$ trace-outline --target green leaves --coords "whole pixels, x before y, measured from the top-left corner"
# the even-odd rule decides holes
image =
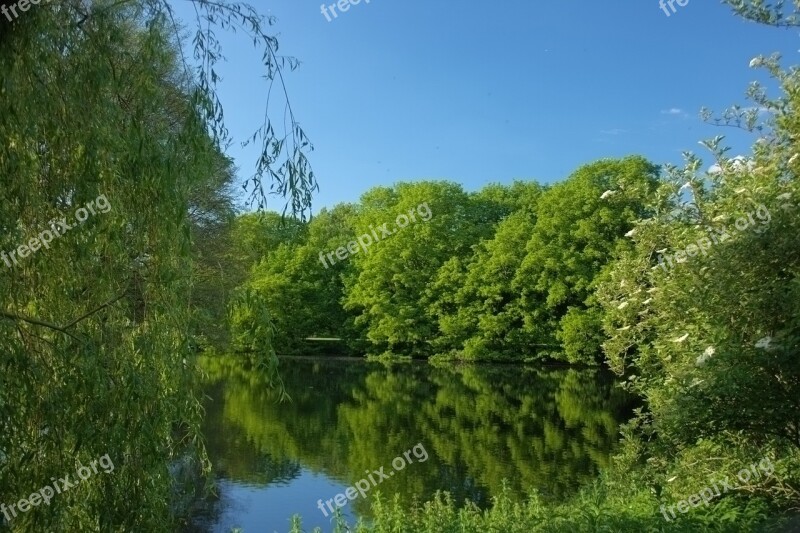
[[[478,193],[467,194],[450,182],[399,183],[394,187],[377,187],[364,194],[358,206],[339,206],[304,225],[290,218],[286,228],[298,228],[292,236],[276,226],[278,217],[248,238],[243,232],[237,248],[256,251],[249,258],[256,265],[249,285],[267,298],[274,313],[279,349],[292,350],[305,335],[358,336],[370,342],[370,352],[423,356],[443,354],[470,359],[523,359],[533,355],[593,363],[599,358],[600,312],[592,295],[598,276],[619,250],[630,247],[632,234],[626,236],[637,219],[646,215],[645,200],[655,190],[655,167],[638,157],[616,161],[603,161],[580,169],[565,182],[547,190],[535,183],[516,182],[510,186],[490,185]],[[369,240],[369,247],[345,248],[360,239]],[[239,220],[242,228],[256,220],[244,216]],[[617,193],[607,200],[601,197],[609,187]],[[566,353],[556,350],[563,341]]]
[[[233,176],[230,163],[218,150],[227,134],[214,88],[217,77],[212,64],[221,57],[212,28],[214,22],[229,28],[233,13],[275,51],[278,43],[262,34],[265,22],[247,7],[200,2],[200,12],[213,13],[196,41],[201,75],[195,81],[180,60],[180,44],[173,40],[168,2],[107,4],[60,3],[57,9],[37,8],[0,37],[0,67],[3,73],[0,124],[0,250],[10,250],[40,230],[51,218],[63,216],[104,193],[113,208],[68,232],[17,269],[0,265],[0,291],[2,295],[3,379],[0,394],[0,446],[4,459],[0,475],[0,501],[16,501],[27,491],[74,470],[74,465],[108,453],[118,466],[111,477],[92,479],[48,507],[42,507],[11,522],[15,530],[174,530],[181,510],[171,506],[173,485],[167,466],[174,457],[195,456],[205,465],[199,439],[200,408],[191,391],[190,333],[206,332],[202,326],[221,319],[227,297],[224,284],[215,292],[221,264],[228,260],[223,244],[233,209],[224,191]],[[292,206],[301,212],[314,181],[306,160],[296,153],[286,170],[291,176],[283,192],[298,199]],[[250,346],[263,348],[272,339],[264,309],[256,300],[251,317],[239,309],[238,322],[249,321]],[[269,71],[278,78],[284,64],[271,55]],[[268,351],[259,364],[263,370],[275,369]],[[71,337],[41,324],[64,324]],[[302,152],[310,149],[305,136],[295,130]],[[39,318],[38,323],[17,319],[28,315]],[[104,305],[123,292],[125,297]],[[293,149],[289,140],[281,149]]]

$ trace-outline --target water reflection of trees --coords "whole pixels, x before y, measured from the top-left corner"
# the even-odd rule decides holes
[[[437,489],[450,490],[459,502],[465,498],[486,505],[505,480],[519,496],[534,488],[547,497],[561,499],[592,478],[607,462],[617,440],[617,426],[631,413],[630,399],[614,386],[609,377],[595,370],[523,369],[519,367],[469,367],[446,369],[414,364],[387,369],[383,366],[322,360],[283,360],[280,370],[292,402],[277,403],[277,396],[258,375],[227,357],[207,364],[212,385],[208,394],[220,401],[208,403],[207,434],[210,453],[229,479],[265,483],[297,475],[299,464],[350,485],[381,465],[389,472],[391,459],[421,441],[430,456],[426,464],[409,466],[379,486],[382,493],[399,493],[404,500],[430,498]],[[351,503],[359,513],[367,514],[368,502],[360,498]]]

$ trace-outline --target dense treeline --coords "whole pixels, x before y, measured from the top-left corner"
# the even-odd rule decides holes
[[[516,182],[509,186],[491,185],[475,193],[466,193],[459,185],[448,182],[419,182],[376,188],[365,193],[358,204],[336,206],[303,225],[295,220],[281,221],[277,215],[266,216],[244,215],[238,222],[238,246],[244,248],[249,241],[261,241],[261,253],[244,289],[261,293],[268,308],[273,310],[276,328],[275,347],[284,353],[303,349],[303,338],[325,336],[342,337],[358,348],[366,342],[370,353],[474,360],[513,360],[553,359],[594,364],[600,361],[602,336],[602,313],[594,290],[601,275],[614,256],[634,246],[625,234],[648,213],[646,203],[657,188],[658,168],[639,157],[631,157],[588,164],[559,184],[545,187],[534,182]],[[366,243],[345,251],[349,242]],[[270,240],[253,237],[274,235]]]

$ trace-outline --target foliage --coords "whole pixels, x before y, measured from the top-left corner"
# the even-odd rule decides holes
[[[225,286],[215,287],[214,256],[219,256],[232,206],[226,188],[233,177],[229,162],[221,153],[225,124],[213,89],[215,73],[202,74],[219,56],[215,43],[208,39],[213,27],[229,28],[233,16],[263,38],[260,17],[236,4],[198,2],[204,20],[197,48],[200,70],[194,78],[181,63],[181,51],[167,2],[69,2],[37,7],[10,23],[0,17],[0,139],[0,250],[8,253],[49,227],[49,220],[65,217],[73,224],[77,209],[104,195],[110,206],[11,267],[0,263],[0,328],[4,340],[0,386],[0,502],[14,502],[48,484],[107,454],[116,467],[112,473],[92,476],[50,503],[13,518],[8,526],[13,531],[175,531],[186,509],[179,508],[172,466],[187,459],[209,471],[199,433],[200,407],[190,388],[194,366],[189,339],[224,313]],[[271,131],[265,134],[265,155],[258,170],[276,180],[277,192],[290,195],[292,207],[302,211],[313,183],[303,154],[305,139],[292,122],[291,154],[282,161]],[[271,74],[280,77],[281,61],[274,54],[276,40],[264,39]]]
[[[436,325],[427,309],[432,296],[427,289],[439,269],[449,256],[464,254],[490,227],[480,222],[485,215],[480,204],[473,201],[458,185],[447,182],[399,183],[395,188],[376,188],[363,195],[358,216],[354,224],[356,235],[367,234],[372,229],[387,224],[394,234],[373,244],[366,254],[359,254],[349,259],[354,265],[353,272],[345,276],[344,307],[358,315],[354,323],[365,328],[366,336],[375,351],[390,351],[419,357],[432,354],[429,344],[436,335]],[[418,219],[404,228],[395,228],[396,218],[417,209],[424,204],[431,213],[429,221]]]
[[[537,221],[526,247],[526,255],[515,276],[512,286],[521,293],[521,305],[526,312],[524,329],[545,344],[553,344],[561,337],[571,341],[576,332],[577,320],[583,328],[592,326],[592,316],[596,316],[593,292],[596,278],[618,248],[626,246],[624,235],[644,212],[643,202],[655,187],[657,168],[642,158],[632,157],[627,159],[600,161],[580,168],[571,177],[544,193],[537,208]],[[584,360],[573,342],[569,342],[567,356],[570,360],[592,362],[597,355],[590,345],[583,348],[591,358]],[[597,336],[590,330],[579,334],[588,340]],[[576,312],[591,309],[580,320]],[[564,332],[565,324],[570,331]],[[568,316],[567,323],[561,323]]]
[[[526,338],[522,330],[524,314],[519,304],[519,296],[512,286],[512,281],[525,255],[525,247],[535,224],[535,208],[541,189],[537,184],[518,184],[517,189],[526,188],[514,195],[518,208],[498,223],[491,239],[481,241],[467,258],[456,256],[449,259],[439,270],[431,292],[436,295],[429,307],[429,312],[437,318],[440,333],[436,340],[437,350],[461,352],[462,358],[487,360],[501,355],[505,358],[518,358],[533,348],[533,339]],[[487,187],[480,194],[492,189]]]
[[[663,181],[648,204],[650,214],[637,223],[633,249],[623,250],[596,293],[605,310],[606,352],[610,364],[618,373],[628,375],[629,388],[645,399],[647,407],[635,420],[637,431],[630,441],[642,439],[642,457],[647,459],[653,487],[663,487],[676,478],[692,480],[709,471],[708,464],[730,464],[743,455],[748,457],[771,456],[783,467],[776,480],[743,488],[748,497],[726,502],[736,513],[751,502],[766,501],[778,508],[796,508],[800,497],[798,413],[798,380],[800,256],[796,237],[800,220],[797,209],[798,133],[798,69],[780,70],[778,58],[755,57],[750,66],[764,68],[778,81],[784,94],[773,101],[758,84],[748,91],[756,106],[773,114],[766,124],[757,124],[739,108],[726,112],[718,122],[760,133],[750,156],[729,158],[721,136],[702,142],[715,158],[715,165],[703,172],[703,161],[687,152],[683,168],[668,166]],[[777,24],[781,18],[764,19],[764,10],[783,9],[758,2],[728,2],[752,19]]]
[[[307,224],[291,218],[282,219],[273,213],[267,213],[257,220],[252,214],[238,217],[232,245],[233,249],[242,251],[244,264],[251,260],[250,274],[243,287],[258,294],[270,310],[275,332],[273,344],[280,354],[302,353],[308,345],[303,340],[309,337],[339,337],[350,343],[355,337],[352,316],[342,308],[343,285],[341,277],[349,265],[340,262],[325,268],[319,258],[321,252],[333,249],[353,238],[352,222],[353,210],[351,206],[341,205],[329,211],[323,210]]]
[[[484,511],[475,505],[457,506],[448,493],[439,493],[429,501],[408,508],[396,499],[391,500],[376,494],[372,507],[375,518],[370,524],[362,522],[350,527],[341,517],[335,523],[336,531],[352,531],[356,533],[404,533],[410,531],[422,533],[506,532],[511,533],[558,533],[569,531],[583,533],[633,531],[642,532],[686,532],[749,533],[755,531],[773,532],[782,531],[783,521],[765,517],[770,510],[760,502],[752,502],[740,508],[721,505],[713,512],[696,511],[693,515],[683,516],[674,523],[667,523],[660,515],[653,516],[645,494],[640,494],[635,500],[623,501],[617,499],[611,504],[601,502],[610,495],[594,488],[575,501],[565,505],[545,505],[535,492],[523,503],[516,502],[503,492],[493,500],[493,507]],[[302,519],[295,517],[290,533],[302,533]],[[318,528],[313,533],[322,533]]]
[[[471,360],[518,360],[549,357],[577,363],[597,363],[602,337],[601,312],[593,296],[595,281],[618,249],[631,246],[624,234],[644,212],[644,200],[654,190],[656,168],[639,157],[615,161],[602,161],[581,169],[563,183],[547,189],[533,182],[516,182],[509,186],[491,185],[476,193],[468,194],[455,184],[444,182],[401,183],[369,190],[356,206],[341,206],[307,223],[306,232],[288,242],[262,244],[261,260],[247,284],[264,294],[275,313],[279,345],[285,353],[293,351],[304,336],[325,334],[368,343],[367,351],[372,354],[390,353],[421,358],[436,355]],[[325,254],[369,234],[385,224],[390,233],[342,260],[324,259]],[[417,220],[403,228],[394,227],[397,217],[413,211],[422,204],[431,212],[430,221]],[[608,187],[619,193],[609,202],[600,198]],[[333,234],[326,240],[313,237],[317,234]]]

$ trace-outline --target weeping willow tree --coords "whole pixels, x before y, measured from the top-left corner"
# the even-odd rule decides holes
[[[0,15],[0,300],[0,504],[1,519],[13,531],[173,531],[178,524],[177,488],[168,466],[188,456],[208,469],[199,432],[200,408],[189,387],[194,368],[187,332],[196,304],[192,302],[191,226],[209,222],[208,194],[230,181],[231,165],[221,152],[230,139],[215,90],[215,65],[222,53],[212,28],[243,29],[263,48],[267,79],[283,90],[282,71],[296,67],[296,61],[277,55],[277,41],[264,32],[273,21],[259,17],[252,8],[235,4],[196,2],[195,58],[184,58],[171,6],[164,1],[86,2],[68,0],[31,5],[14,19]],[[269,120],[248,141],[263,143],[254,173],[245,184],[254,205],[264,207],[270,194],[287,199],[284,208],[304,218],[315,183],[307,158],[311,145],[291,112],[289,131],[277,131]],[[113,468],[96,469],[99,459]]]

